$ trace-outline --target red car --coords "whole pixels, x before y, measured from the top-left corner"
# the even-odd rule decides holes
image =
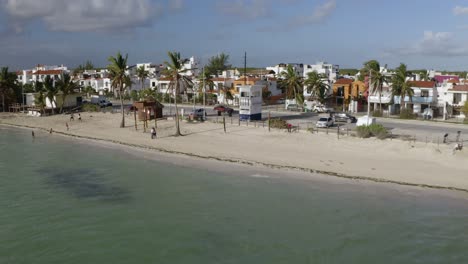
[[[234,110],[231,108],[227,107],[223,105],[216,105],[214,108],[214,110],[218,112],[218,115],[221,115],[222,112],[224,112],[228,113],[229,116],[231,116]]]

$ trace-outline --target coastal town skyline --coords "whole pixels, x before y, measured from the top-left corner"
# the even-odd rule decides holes
[[[468,1],[441,2],[437,1],[417,1],[405,2],[320,0],[316,1],[287,0],[265,1],[261,0],[243,1],[213,1],[193,2],[180,0],[164,1],[139,0],[130,2],[106,0],[82,0],[67,4],[53,0],[39,2],[26,0],[18,1],[7,0],[0,3],[1,25],[0,55],[3,64],[14,70],[28,68],[38,64],[63,64],[73,68],[90,59],[97,67],[105,67],[108,63],[106,59],[117,51],[129,53],[129,64],[147,62],[162,63],[167,58],[167,51],[178,50],[185,57],[195,56],[204,65],[214,54],[225,53],[230,55],[230,63],[235,66],[243,65],[243,55],[247,52],[248,66],[261,68],[284,62],[314,63],[318,61],[326,61],[338,65],[342,68],[360,68],[365,60],[376,59],[392,68],[404,61],[412,70],[421,68],[457,71],[462,71],[468,68],[464,61],[468,55],[468,49],[462,45],[467,38],[468,18]]]

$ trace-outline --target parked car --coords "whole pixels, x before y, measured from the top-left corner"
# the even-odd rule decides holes
[[[333,108],[330,108],[323,105],[314,105],[312,109],[313,112],[322,113],[329,113],[333,111]]]
[[[300,106],[296,104],[291,104],[287,105],[286,109],[292,111],[300,111],[302,110]]]
[[[316,124],[316,127],[320,128],[324,128],[333,126],[334,125],[334,121],[332,117],[323,117],[319,119]]]
[[[231,108],[227,107],[223,105],[216,105],[213,109],[218,112],[218,115],[221,115],[221,113],[228,113],[229,117],[230,115],[231,117],[234,110]]]
[[[349,114],[341,112],[332,114],[336,122],[342,122],[353,123],[357,122],[357,118]]]
[[[191,112],[190,115],[193,115],[195,117],[202,117],[207,115],[206,111],[204,110],[206,109],[200,108],[198,109],[196,109]]]

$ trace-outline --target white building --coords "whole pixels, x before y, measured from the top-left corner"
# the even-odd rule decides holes
[[[262,120],[262,93],[263,85],[244,85],[239,87],[239,95],[240,93],[239,102],[239,120]]]
[[[305,65],[304,68],[304,72],[303,70],[302,76],[306,78],[308,73],[311,72],[316,72],[319,74],[326,76],[326,78],[331,82],[329,83],[333,82],[337,79],[339,72],[339,65],[330,64],[326,62],[317,62],[316,64],[310,65]]]
[[[193,56],[188,59],[186,59],[183,61],[183,65],[182,69],[186,70],[188,70],[180,75],[191,76],[195,76],[199,75],[200,72],[198,68],[199,64],[195,59]]]
[[[281,63],[271,67],[266,67],[267,72],[274,72],[275,75],[278,76],[283,72],[286,72],[289,65],[291,65],[294,70],[298,76],[304,76],[304,64],[300,63]]]
[[[52,66],[43,65],[39,64],[35,68],[27,70],[17,71],[17,81],[22,84],[26,84],[33,83],[37,81],[42,82],[48,76],[54,80],[60,79],[62,74],[69,73],[69,71],[66,66],[61,65],[56,67],[56,65]]]
[[[453,117],[461,119],[463,119],[467,116],[461,111],[461,109],[464,105],[467,100],[468,102],[468,85],[464,84],[462,85],[455,85],[450,89],[447,90],[447,94],[446,99],[447,97],[446,111],[447,117]]]

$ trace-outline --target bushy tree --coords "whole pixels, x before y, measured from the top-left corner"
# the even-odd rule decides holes
[[[209,75],[214,75],[218,76],[220,71],[221,72],[230,68],[231,66],[228,61],[229,61],[229,55],[225,54],[226,53],[221,53],[221,54],[214,56],[210,58],[208,64],[205,68],[205,72]]]

